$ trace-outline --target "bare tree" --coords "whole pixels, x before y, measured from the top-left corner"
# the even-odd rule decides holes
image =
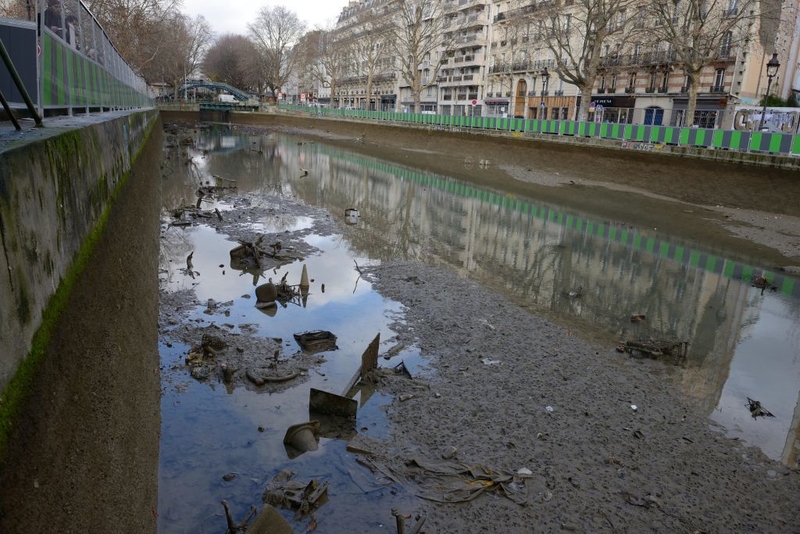
[[[344,36],[342,32],[337,32],[332,28],[317,30],[308,33],[302,40],[298,48],[299,58],[299,69],[305,73],[300,78],[306,78],[321,87],[330,88],[332,105],[340,81],[346,73],[352,57],[352,41]]]
[[[748,22],[757,16],[770,17],[769,13],[759,12],[759,0],[673,0],[669,2],[658,0],[651,0],[650,8],[655,17],[655,26],[653,34],[667,43],[686,74],[688,83],[688,101],[686,115],[687,124],[692,125],[694,120],[700,77],[704,68],[718,60],[728,60],[734,47],[741,43],[748,30]],[[779,12],[770,14],[779,18]]]
[[[180,13],[176,13],[162,23],[158,37],[158,43],[147,43],[151,46],[159,48],[159,52],[154,56],[154,60],[146,65],[143,71],[146,81],[162,81],[170,83],[174,88],[176,97],[182,79],[191,74],[199,67],[205,49],[211,41],[212,33],[210,26],[203,16],[192,18]]]
[[[446,51],[457,37],[458,28],[454,26],[454,18],[445,14],[445,3],[441,0],[397,0],[395,4],[396,12],[391,31],[392,51],[395,55],[400,76],[409,84],[416,114],[421,111],[421,95],[424,90],[436,84],[445,54],[440,52]]]
[[[208,49],[203,62],[203,69],[205,73],[211,80],[226,83],[242,90],[253,89],[259,89],[257,77],[253,69],[254,65],[261,62],[257,60],[259,53],[254,43],[244,36],[233,34],[225,34],[217,39]]]
[[[281,6],[275,7],[264,7],[259,11],[255,22],[248,25],[249,32],[260,52],[262,58],[265,63],[264,67],[266,74],[265,84],[267,88],[277,95],[293,73],[297,59],[294,47],[305,31],[306,26],[295,13]]]
[[[357,73],[366,78],[366,92],[367,109],[371,109],[371,100],[375,77],[382,74],[388,66],[389,52],[392,42],[391,21],[371,11],[365,11],[357,16],[356,33],[351,36],[351,45],[352,59]]]
[[[548,8],[545,18],[545,43],[554,56],[555,69],[560,79],[577,87],[582,95],[578,112],[578,121],[587,120],[593,87],[600,68],[604,46],[611,35],[618,32],[617,42],[621,43],[624,38],[627,10],[632,4],[632,0],[576,0],[572,2],[557,0]]]
[[[161,38],[163,25],[168,23],[178,12],[182,0],[84,0],[86,5],[98,20],[121,55],[137,73],[143,73],[167,45]]]

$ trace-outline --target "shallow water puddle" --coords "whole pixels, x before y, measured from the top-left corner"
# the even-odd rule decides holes
[[[282,358],[289,358],[300,349],[292,334],[322,328],[338,335],[338,349],[320,354],[325,361],[309,370],[307,381],[278,393],[259,393],[254,386],[227,386],[214,376],[201,383],[191,378],[183,363],[190,347],[187,343],[161,344],[163,384],[159,529],[164,532],[224,531],[225,521],[220,500],[227,500],[237,521],[245,517],[251,504],[261,508],[261,498],[267,481],[284,467],[296,471],[300,479],[314,478],[330,484],[329,499],[315,514],[318,525],[332,525],[345,515],[355,532],[371,532],[391,519],[390,507],[407,505],[408,494],[391,495],[391,488],[376,488],[367,495],[353,482],[349,470],[364,470],[355,463],[355,455],[347,452],[343,441],[321,438],[319,449],[291,459],[281,440],[289,426],[309,420],[308,399],[310,387],[341,394],[360,363],[361,354],[377,332],[382,335],[382,353],[392,347],[388,324],[400,307],[378,295],[353,267],[354,259],[363,265],[368,261],[353,254],[338,236],[309,235],[305,240],[322,252],[264,274],[276,280],[288,273],[287,280],[298,283],[304,263],[313,281],[305,305],[288,303],[267,313],[254,307],[254,286],[267,280],[229,268],[229,250],[238,245],[204,225],[187,228],[169,227],[163,232],[161,286],[170,293],[193,288],[199,301],[185,321],[199,327],[214,324],[239,333],[243,324],[254,328],[259,336],[282,339]],[[363,434],[380,440],[389,436],[384,410],[391,400],[380,394],[358,393],[359,411],[356,426]],[[424,371],[417,349],[406,348],[388,364],[404,361],[416,376]],[[193,277],[186,275],[185,256],[193,250]],[[207,314],[209,301],[223,304]],[[295,524],[297,528],[309,522],[305,519]]]

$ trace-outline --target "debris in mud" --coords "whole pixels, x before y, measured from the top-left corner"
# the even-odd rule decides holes
[[[304,351],[311,353],[334,350],[338,348],[336,345],[337,337],[332,333],[328,331],[319,330],[317,331],[309,331],[297,334],[294,334],[294,338]]]
[[[317,450],[319,445],[318,437],[320,433],[320,422],[316,420],[290,426],[286,432],[283,441],[288,457],[292,459],[306,452]]]
[[[357,416],[358,402],[353,399],[316,389],[311,387],[309,395],[309,412],[348,418],[354,418]]]
[[[392,508],[391,513],[396,519],[396,526],[398,534],[405,534],[406,532],[405,520],[413,518],[410,514],[401,514],[396,508]],[[427,518],[417,516],[417,522],[411,530],[410,529],[411,534],[418,534],[421,530]]]
[[[266,487],[262,498],[265,503],[282,508],[296,511],[296,516],[302,518],[325,503],[327,499],[328,483],[320,483],[313,479],[309,482],[302,482],[292,479],[296,473],[290,470],[282,470],[269,481]]]
[[[234,267],[234,262],[243,267],[256,267],[260,266],[261,258],[270,254],[267,250],[262,248],[265,235],[261,234],[255,242],[239,240],[240,245],[234,248],[229,252],[231,260],[231,266],[238,269],[238,267]],[[275,247],[273,244],[273,253],[273,258],[275,254]],[[280,243],[275,244],[279,247]]]
[[[688,342],[684,341],[675,341],[651,339],[647,340],[627,341],[624,346],[624,350],[634,357],[639,358],[647,357],[666,361],[678,364],[685,362],[687,355]]]
[[[774,285],[764,276],[758,276],[754,275],[751,280],[751,286],[761,289],[761,293],[763,296],[764,291],[768,289],[773,292],[777,291],[778,287]]]
[[[632,314],[630,320],[632,323],[636,323],[640,322],[645,321],[646,317],[644,314],[640,314],[634,313],[636,314]]]
[[[760,401],[754,400],[748,397],[747,399],[748,403],[746,405],[750,411],[753,418],[762,417],[774,417],[774,415],[763,407]]]
[[[445,461],[430,460],[420,457],[413,457],[401,468],[392,467],[387,462],[375,457],[359,456],[359,462],[375,473],[379,473],[397,484],[405,486],[412,482],[417,484],[415,494],[421,498],[439,503],[458,503],[469,502],[489,491],[496,491],[518,504],[524,506],[530,503],[533,496],[527,485],[532,476],[492,469],[481,465],[468,465]]]
[[[227,501],[221,501],[225,511],[227,526],[226,534],[234,534],[240,532],[245,532],[247,529],[247,524],[252,517],[256,514],[256,510],[255,506],[251,506],[248,516],[242,521],[238,523],[234,520],[230,511]]]
[[[345,222],[352,225],[357,224],[359,220],[359,211],[356,209],[350,208],[345,210]]]

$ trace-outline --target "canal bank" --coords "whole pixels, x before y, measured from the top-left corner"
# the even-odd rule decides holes
[[[634,224],[655,229],[668,227],[675,234],[721,249],[734,249],[759,260],[765,268],[795,268],[800,265],[800,205],[794,200],[800,197],[800,180],[796,171],[630,150],[624,151],[604,147],[540,141],[520,137],[479,135],[475,133],[430,130],[370,121],[322,119],[284,114],[231,113],[226,115],[235,129],[253,127],[288,132],[405,165],[409,165],[520,195],[533,195],[545,201],[569,204],[583,211],[613,220],[623,218]],[[197,112],[161,112],[164,122],[200,123],[201,115]],[[664,199],[676,201],[665,205]]]
[[[484,493],[468,503],[431,503],[420,499],[399,511],[426,516],[426,528],[436,532],[478,532],[502,528],[512,532],[541,531],[779,531],[796,522],[796,463],[794,397],[775,401],[775,381],[754,382],[732,346],[759,336],[761,328],[786,330],[771,306],[780,305],[785,295],[752,288],[744,272],[719,275],[715,266],[743,260],[739,254],[684,265],[670,250],[694,246],[673,238],[663,225],[725,229],[711,220],[715,211],[688,204],[627,193],[629,202],[613,201],[605,189],[585,183],[553,187],[574,201],[603,197],[613,217],[608,221],[577,213],[571,207],[543,206],[540,185],[501,176],[506,171],[475,161],[449,165],[462,155],[446,153],[453,147],[433,137],[424,149],[407,143],[399,151],[370,139],[371,132],[316,132],[296,127],[255,130],[236,126],[192,129],[190,155],[203,179],[269,194],[267,202],[228,201],[252,215],[251,206],[279,206],[274,215],[282,220],[291,214],[284,195],[323,204],[334,220],[350,207],[359,207],[360,223],[346,227],[336,249],[382,260],[379,267],[342,258],[310,269],[313,285],[308,306],[353,290],[353,283],[334,283],[335,264],[354,276],[361,273],[386,297],[405,304],[384,347],[418,347],[434,374],[411,367],[412,381],[400,375],[381,382],[380,410],[391,419],[391,437],[376,435],[374,426],[357,423],[358,430],[375,440],[369,449],[397,480],[380,489],[371,486],[351,494],[389,491],[400,496],[432,491],[416,484],[424,478],[413,470],[415,461],[439,461],[442,455],[464,464],[531,476],[509,488],[525,486],[528,507],[507,500],[496,486],[478,488]],[[190,384],[187,394],[180,383],[166,405],[189,410],[192,430],[210,442],[208,427],[220,434],[210,468],[198,470],[195,452],[180,446],[170,470],[194,469],[209,481],[194,485],[217,497],[205,499],[207,521],[219,516],[219,500],[239,492],[234,515],[243,517],[251,503],[259,503],[264,485],[283,464],[277,461],[241,461],[283,434],[279,416],[298,405],[273,396],[246,394],[232,405],[258,414],[236,433],[229,430],[232,412],[203,425],[201,415],[213,409],[208,402],[197,402],[197,389],[222,389],[221,379],[209,378],[211,388]],[[203,322],[237,323],[243,306],[252,309],[251,295],[226,283],[214,292],[212,270],[226,281],[225,247],[208,257],[209,238],[202,236],[170,257],[177,273],[191,250],[201,279],[193,313]],[[682,370],[617,353],[614,345],[633,332],[675,334],[690,337],[690,361]],[[765,433],[779,425],[788,445],[785,466],[729,435],[709,430],[708,409]],[[330,500],[307,527],[335,531],[355,523],[341,508],[349,488],[331,483]],[[358,305],[357,334],[330,320],[311,322],[338,333],[340,346],[364,348],[364,322],[379,315]],[[310,314],[312,309],[290,307],[264,319],[267,335],[285,337],[300,326],[289,313]],[[299,475],[327,477],[348,463],[320,462],[319,454],[286,464]],[[604,316],[606,335],[625,325],[617,340],[587,342],[586,318]],[[624,205],[662,216],[657,229],[630,225]],[[537,317],[550,302],[576,317],[564,327]],[[538,168],[537,182],[572,180],[570,161],[563,157],[558,172]],[[753,355],[757,368],[779,370],[774,343]],[[760,400],[776,414],[775,419],[753,418],[746,408],[746,394]],[[481,187],[428,169],[431,161],[487,184]],[[472,146],[475,160],[486,152],[508,157],[502,146]],[[161,507],[161,516],[177,522],[185,515],[180,508]],[[173,344],[176,369],[190,347]],[[385,499],[375,499],[386,524],[392,520]],[[406,163],[396,165],[371,156],[379,151]],[[187,508],[187,493],[174,492],[174,501]],[[319,448],[344,450],[343,443],[330,441]],[[175,276],[172,280],[194,287],[194,278]],[[227,222],[240,220],[238,214],[221,209]],[[379,363],[387,372],[403,356]],[[647,316],[640,324],[629,320],[633,311]],[[330,370],[323,368],[318,380],[331,380]],[[421,262],[390,262],[406,255]],[[652,239],[662,239],[661,246],[644,247]],[[256,218],[262,229],[272,220]],[[345,479],[366,468],[355,466]],[[241,221],[253,231],[250,215]],[[504,189],[517,183],[519,194]],[[343,361],[339,350],[329,361]],[[580,296],[569,294],[582,285]]]
[[[157,113],[147,111],[49,121],[46,128],[5,140],[0,177],[3,246],[2,291],[3,386],[2,418],[4,443],[0,481],[0,529],[4,532],[143,532],[155,530],[159,417],[159,383],[157,341],[157,271],[161,133]]]

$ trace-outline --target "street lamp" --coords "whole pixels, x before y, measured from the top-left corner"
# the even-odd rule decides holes
[[[547,93],[549,86],[549,80],[550,74],[548,71],[547,67],[543,67],[545,68],[541,71],[541,75],[543,83],[543,89],[542,96],[547,95]]]
[[[769,61],[766,66],[768,81],[766,92],[764,98],[764,103],[759,127],[759,131],[763,131],[764,126],[767,106],[770,89],[773,78],[777,73],[780,66],[780,64],[777,58],[777,53],[773,53],[772,57]]]

